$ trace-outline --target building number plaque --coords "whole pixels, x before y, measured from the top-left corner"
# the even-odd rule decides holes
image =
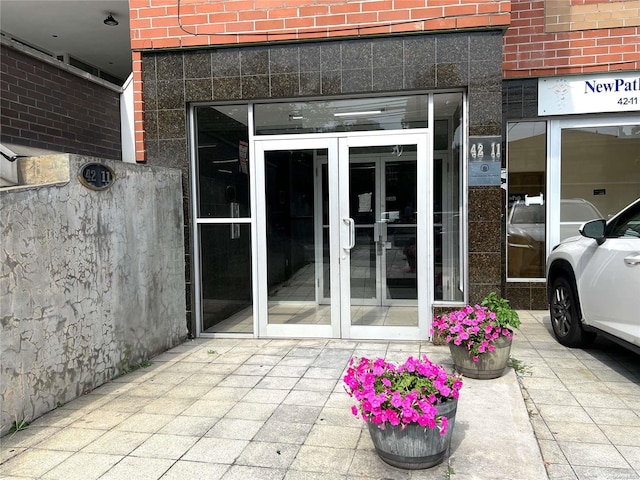
[[[107,189],[113,185],[115,178],[115,172],[109,167],[99,163],[87,163],[80,168],[78,176],[80,182],[86,187],[93,190],[103,190]]]

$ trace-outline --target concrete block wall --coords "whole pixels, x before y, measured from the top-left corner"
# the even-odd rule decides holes
[[[74,155],[59,155],[47,162],[36,158],[19,160],[23,162],[44,163],[67,169],[66,180],[60,181],[61,175],[55,175],[55,183],[0,189],[0,266],[0,317],[2,340],[0,344],[0,433],[5,434],[16,419],[29,421],[106,382],[128,369],[182,342],[186,339],[184,249],[181,171],[170,168],[138,165]],[[98,162],[113,168],[116,180],[108,190],[98,191],[84,187],[77,178],[78,171],[86,162]]]

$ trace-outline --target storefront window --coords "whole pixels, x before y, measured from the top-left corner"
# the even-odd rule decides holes
[[[543,278],[546,258],[546,136],[546,122],[514,122],[507,125],[508,196],[507,219],[507,276],[512,279]]]
[[[343,100],[258,104],[254,105],[255,130],[257,135],[297,134],[360,131],[414,129],[427,127],[428,95],[418,95],[407,97],[362,98]]]
[[[560,220],[560,240],[576,235],[581,224],[591,219],[598,218],[607,219],[640,196],[640,125],[621,125],[620,126],[565,128],[561,130],[561,197]]]
[[[248,105],[231,105],[227,106],[196,107],[197,137],[198,213],[199,218],[233,218],[250,216],[249,194],[248,137]]]

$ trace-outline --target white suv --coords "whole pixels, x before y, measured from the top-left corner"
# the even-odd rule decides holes
[[[579,229],[581,236],[571,237],[554,247],[547,260],[547,285],[552,327],[557,340],[566,347],[585,347],[595,338],[596,334],[600,334],[640,354],[640,197],[608,221],[602,219],[585,222]]]

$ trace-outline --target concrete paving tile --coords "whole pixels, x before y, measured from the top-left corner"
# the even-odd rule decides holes
[[[106,430],[116,427],[134,414],[134,413],[127,412],[103,410],[99,410],[93,411],[73,422],[69,427],[72,428],[82,428]]]
[[[535,435],[538,441],[543,440],[555,440],[545,421],[539,417],[532,417],[531,422]]]
[[[572,383],[565,382],[566,389],[573,393],[585,392],[588,393],[595,393],[610,394],[611,390],[605,385],[599,381],[593,381],[595,382]]]
[[[194,386],[203,386],[214,387],[222,380],[227,376],[223,375],[208,373],[195,373],[189,377],[188,384]]]
[[[524,376],[521,381],[523,386],[528,390],[533,389],[544,390],[567,391],[567,389],[563,383],[559,379],[555,378],[542,378],[530,377]]]
[[[70,401],[59,407],[59,410],[63,411],[70,410],[84,410],[86,413],[100,407],[109,401],[108,396],[98,395],[82,395]]]
[[[637,473],[630,469],[618,468],[590,467],[576,466],[574,469],[579,480],[636,480],[640,478]]]
[[[163,427],[176,417],[169,415],[138,413],[132,415],[115,427],[118,430],[145,433],[154,433]]]
[[[260,380],[262,376],[242,375],[236,375],[234,371],[234,374],[226,376],[226,378],[219,382],[218,387],[225,387],[246,388],[250,389],[256,385]]]
[[[127,456],[103,475],[99,480],[121,480],[125,479],[146,480],[157,480],[173,465],[174,461],[166,459],[160,459],[144,457],[137,457]]]
[[[220,420],[217,418],[195,417],[180,415],[168,423],[157,432],[163,434],[183,435],[192,436],[203,436]]]
[[[271,403],[280,404],[284,399],[289,394],[290,390],[277,389],[253,389],[245,395],[242,399],[243,402],[258,403]]]
[[[538,409],[541,416],[546,422],[564,422],[587,423],[593,423],[592,419],[591,419],[582,407],[570,406],[540,405],[538,405]]]
[[[325,402],[325,407],[329,407],[345,409],[350,411],[351,405],[355,404],[354,400],[346,394],[342,383],[338,384],[339,390],[331,393],[326,403]]]
[[[314,472],[346,474],[353,458],[355,451],[349,450],[303,445],[298,452],[297,456],[290,466],[290,470],[296,470]]]
[[[76,451],[81,449],[104,434],[106,430],[97,429],[79,428],[67,427],[44,440],[37,445],[37,449],[55,450]]]
[[[229,469],[228,465],[179,460],[160,478],[163,480],[217,480],[221,479],[225,472]]]
[[[403,470],[391,466],[382,461],[375,451],[362,451],[355,452],[353,459],[348,469],[348,477],[357,478],[380,478],[392,480],[409,480],[411,477],[411,472],[408,470]],[[431,478],[438,478],[433,475],[432,467],[429,471]]]
[[[273,367],[267,376],[286,377],[292,377],[299,378],[303,376],[306,371],[308,367],[306,366],[302,366],[288,365],[285,363],[288,359],[283,359],[277,366]],[[307,359],[303,359],[302,362],[307,362]]]
[[[298,390],[305,391],[318,392],[322,392],[326,391],[331,392],[335,388],[337,381],[336,379],[328,379],[306,378],[301,378],[293,388],[294,391]]]
[[[620,408],[625,408],[626,406],[624,402],[615,394],[611,393],[596,393],[578,392],[574,392],[574,395],[580,404],[585,407],[602,407],[615,409]]]
[[[276,421],[271,417],[255,435],[254,440],[265,442],[284,443],[302,445],[306,439],[308,434],[313,425],[309,424]]]
[[[228,418],[223,418],[216,423],[205,435],[207,437],[226,438],[244,440],[252,440],[256,434],[264,425],[263,421]]]
[[[634,446],[617,446],[618,450],[629,464],[633,468],[640,474],[640,447]]]
[[[555,440],[539,440],[538,443],[544,459],[545,463],[554,464],[567,464],[568,466],[568,461],[566,457]]]
[[[195,403],[196,400],[192,398],[187,398],[163,397],[151,401],[142,407],[139,413],[164,414],[176,416],[180,414]]]
[[[242,364],[251,357],[251,356],[256,353],[254,348],[247,352],[235,352],[235,349],[232,350],[221,355],[213,361],[212,364],[220,364],[218,365],[227,364],[234,365],[238,366]]]
[[[286,443],[279,443],[252,441],[245,448],[235,462],[238,465],[279,469],[287,469],[295,458],[300,446]]]
[[[579,406],[580,405],[572,393],[565,390],[552,390],[528,388],[527,392],[532,401],[537,405],[549,404],[550,405]]]
[[[243,401],[239,401],[223,416],[226,418],[244,419],[266,421],[273,413],[278,406],[277,404],[269,403],[270,404],[252,403]]]
[[[3,444],[0,448],[0,465],[1,465],[10,459],[20,454],[24,453],[28,449],[25,447],[5,447]]]
[[[167,366],[163,370],[164,373],[195,373],[199,371],[203,368],[203,362],[193,362],[188,360],[193,356],[191,355],[179,362]]]
[[[359,427],[360,428],[362,421],[354,417],[351,411],[351,406],[348,405],[342,408],[331,408],[327,407],[323,408],[318,419],[318,424],[329,425]]]
[[[636,383],[624,382],[603,382],[611,391],[617,394],[636,395],[640,400],[640,380]]]
[[[166,397],[172,398],[199,399],[201,398],[212,389],[212,386],[204,385],[193,385],[190,381],[186,384],[180,384],[169,390],[165,394]]]
[[[129,396],[138,397],[143,397],[158,398],[165,394],[169,390],[175,386],[171,384],[151,383],[143,383],[145,384],[140,384],[129,390],[127,393]]]
[[[288,470],[283,480],[347,480],[350,478],[344,475],[332,473],[312,472],[296,471]]]
[[[561,381],[568,385],[572,385],[578,383],[595,382],[600,380],[595,374],[585,367],[579,368],[573,368],[557,367],[552,364],[551,369]]]
[[[268,365],[273,366],[282,360],[283,356],[281,355],[275,355],[255,354],[248,359],[245,363],[247,365]]]
[[[288,396],[281,402],[286,405],[316,406],[324,406],[331,392],[329,391],[317,391],[312,394],[304,390],[296,390],[290,392]]]
[[[333,380],[341,378],[344,370],[342,367],[336,368],[321,368],[312,366],[307,370],[303,376],[303,378],[324,379],[329,379]]]
[[[219,384],[213,388],[202,397],[202,400],[225,401],[230,401],[235,402],[241,400],[245,395],[251,391],[251,389],[246,387],[235,387],[223,386]]]
[[[110,430],[83,448],[81,452],[94,453],[101,453],[113,455],[127,455],[152,435],[148,433],[128,432],[124,431]]]
[[[314,425],[311,430],[304,444],[313,446],[328,447],[346,449],[355,449],[361,432],[360,425],[356,428],[328,425]]]
[[[133,396],[126,393],[114,398],[93,412],[115,412],[134,413],[140,410],[144,405],[147,400],[147,396],[143,399],[138,396]]]
[[[287,471],[283,469],[277,469],[234,465],[223,475],[222,480],[245,480],[249,479],[272,480],[279,480],[283,479]]]
[[[245,363],[239,367],[234,371],[233,375],[259,376],[262,377],[269,373],[269,372],[274,366],[270,364],[247,364]]]
[[[549,480],[577,480],[577,477],[573,469],[570,465],[566,464],[548,464],[547,467],[547,472]]]
[[[640,427],[636,426],[603,425],[601,427],[605,434],[613,444],[617,446],[620,445],[640,447]]]
[[[549,421],[547,424],[549,429],[552,433],[556,441],[580,442],[595,443],[610,444],[609,440],[598,426],[594,423],[555,422]]]
[[[227,363],[213,362],[206,365],[197,373],[193,375],[209,374],[226,376],[233,373],[240,365],[239,363]]]
[[[301,342],[298,346],[291,348],[285,358],[292,357],[296,357],[317,358],[322,351],[325,344],[319,343],[315,345],[307,343],[303,345]]]
[[[47,438],[62,430],[60,427],[48,426],[30,426],[26,429],[3,436],[0,443],[1,448],[26,448],[31,447],[41,442]]]
[[[267,376],[262,378],[259,383],[254,387],[257,389],[280,389],[291,390],[295,385],[299,379],[295,377],[283,377]]]
[[[177,385],[183,382],[189,378],[192,372],[175,372],[163,371],[155,374],[148,382],[152,384],[162,384]]]
[[[273,413],[270,420],[275,420],[283,422],[314,424],[322,410],[322,406],[304,405],[286,404],[286,398],[282,405],[279,405]]]
[[[629,466],[617,449],[612,445],[594,444],[575,442],[558,442],[558,444],[570,464],[575,467],[580,466],[614,468],[629,468]]]
[[[44,427],[48,426],[61,428],[69,425],[81,417],[83,412],[76,410],[77,411],[55,409],[36,419],[30,423],[29,428],[32,429],[35,427]]]
[[[163,458],[177,460],[198,441],[200,437],[179,435],[153,434],[129,454],[138,457]]]
[[[73,454],[73,452],[63,451],[43,450],[32,448],[20,455],[12,458],[4,464],[0,465],[0,477],[7,475],[41,478],[47,472],[61,463]]]
[[[51,480],[91,480],[100,478],[100,476],[112,467],[123,458],[122,456],[105,454],[80,452],[72,455],[41,477],[44,479]]]
[[[629,409],[625,408],[619,408],[615,409],[595,407],[585,407],[585,410],[597,425],[618,425],[633,426],[640,427],[640,415]]]
[[[224,439],[216,438],[201,438],[201,439],[188,450],[181,460],[186,460],[213,463],[233,464],[237,458],[248,444],[249,442],[245,440]]]
[[[198,417],[219,418],[223,417],[236,403],[232,401],[198,400],[185,410],[183,411],[181,415],[186,416]]]

